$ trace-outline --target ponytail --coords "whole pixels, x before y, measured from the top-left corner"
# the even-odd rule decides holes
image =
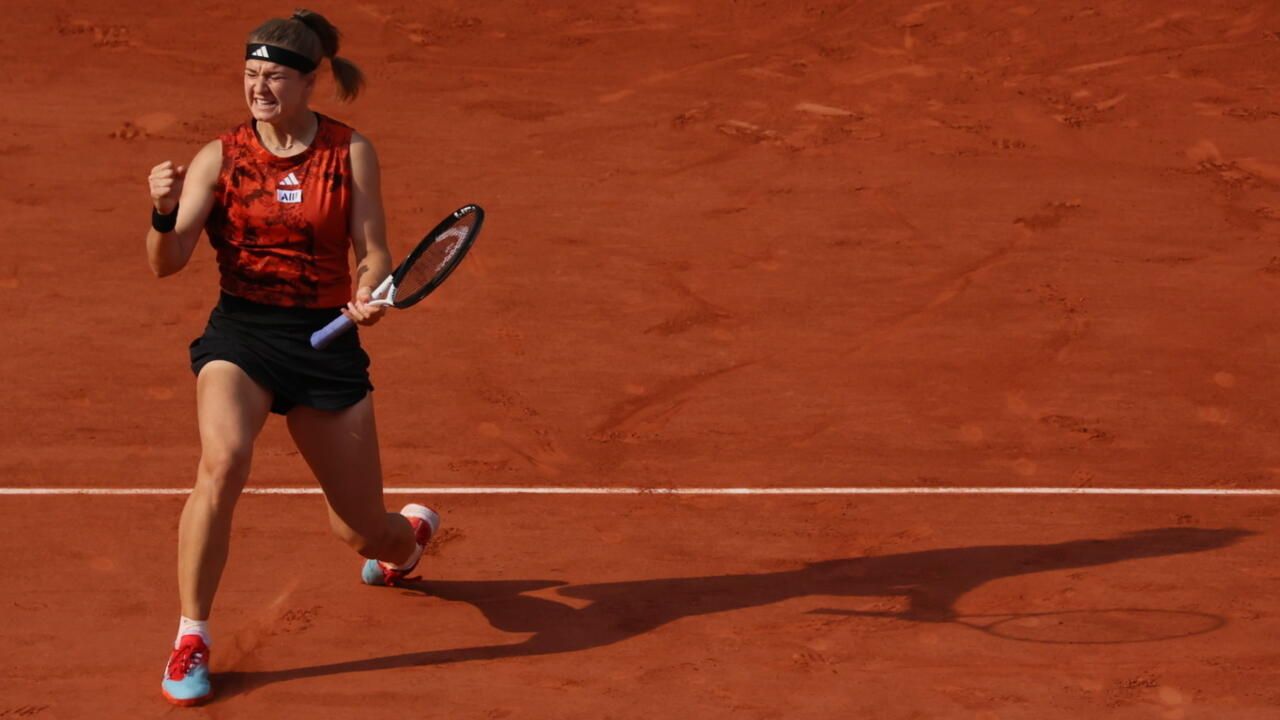
[[[347,102],[354,100],[365,85],[365,81],[363,73],[354,63],[342,57],[334,55],[329,58],[338,90],[338,96],[340,100]]]

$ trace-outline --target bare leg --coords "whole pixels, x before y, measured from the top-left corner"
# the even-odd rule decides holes
[[[296,407],[287,417],[289,430],[298,448],[318,480],[326,496],[331,527],[335,533],[362,556],[395,564],[405,562],[415,550],[416,544],[412,527],[403,515],[387,512],[384,504],[380,461],[371,395],[342,411],[323,411],[303,406]]]
[[[272,398],[269,392],[257,384],[236,365],[223,361],[212,361],[202,368],[197,381],[198,419],[202,450],[195,486],[184,507],[179,528],[178,576],[182,615],[202,621],[208,618],[221,575],[227,559],[233,511],[237,500],[248,479],[254,442],[268,415]]]

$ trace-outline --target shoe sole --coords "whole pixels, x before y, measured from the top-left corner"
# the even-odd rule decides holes
[[[200,705],[206,702],[212,698],[212,693],[197,698],[185,699],[178,699],[173,697],[166,691],[162,689],[162,694],[168,702],[176,706],[185,707],[191,707]]]

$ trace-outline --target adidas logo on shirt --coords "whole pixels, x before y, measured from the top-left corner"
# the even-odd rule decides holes
[[[300,187],[300,183],[294,172],[290,172],[288,175],[279,181],[277,191],[277,201],[283,203],[296,204],[302,202],[302,191]]]

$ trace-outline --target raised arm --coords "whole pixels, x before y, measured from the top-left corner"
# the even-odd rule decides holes
[[[215,140],[204,146],[193,159],[189,167],[163,162],[152,169],[149,179],[151,195],[155,210],[162,215],[169,215],[177,208],[176,222],[170,232],[160,232],[153,227],[148,229],[146,243],[149,265],[158,278],[180,271],[189,261],[213,205],[213,193],[221,167],[222,157],[221,141]]]

